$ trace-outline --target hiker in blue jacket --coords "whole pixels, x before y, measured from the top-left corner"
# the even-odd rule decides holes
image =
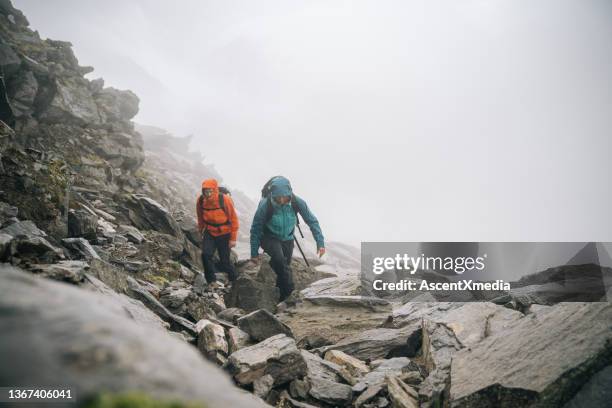
[[[293,194],[289,180],[281,176],[275,176],[267,182],[262,191],[262,198],[255,213],[250,231],[251,260],[258,264],[260,260],[259,250],[260,246],[271,258],[270,264],[277,276],[276,284],[280,291],[280,301],[284,300],[290,295],[294,288],[292,272],[290,265],[294,246],[294,232],[298,219],[298,212],[309,227],[316,242],[319,258],[325,253],[324,238],[318,220],[309,209],[305,201]]]

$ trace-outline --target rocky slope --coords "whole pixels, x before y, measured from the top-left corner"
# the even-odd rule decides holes
[[[330,243],[330,264],[308,268],[298,257],[293,260],[297,293],[279,305],[275,276],[266,262],[256,269],[245,263],[249,224],[256,203],[238,191],[232,192],[243,225],[235,258],[240,275],[236,282],[210,290],[202,277],[193,206],[201,179],[221,176],[210,166],[204,165],[201,155],[188,151],[189,139],[177,138],[158,128],[134,125],[130,120],[137,112],[138,100],[132,92],[105,88],[102,80],[91,81],[82,76],[92,69],[80,66],[68,43],[41,39],[7,0],[0,0],[0,66],[3,76],[0,100],[0,313],[0,386],[74,386],[80,406],[119,406],[122,396],[135,391],[160,399],[193,406],[364,407],[604,406],[609,401],[610,367],[612,363],[612,307],[607,303],[560,303],[537,296],[512,295],[497,303],[405,303],[369,296],[356,275],[359,254],[349,246]]]

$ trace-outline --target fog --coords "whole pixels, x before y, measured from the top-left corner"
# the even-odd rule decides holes
[[[72,41],[79,63],[96,67],[90,78],[103,77],[108,86],[132,89],[142,100],[137,122],[162,127],[177,135],[194,134],[194,144],[224,177],[224,183],[256,198],[263,183],[272,175],[285,174],[318,217],[327,239],[357,244],[361,241],[612,241],[612,161],[612,2],[579,0],[409,1],[153,1],[149,0],[73,1],[14,0],[14,5],[22,10],[43,37]]]

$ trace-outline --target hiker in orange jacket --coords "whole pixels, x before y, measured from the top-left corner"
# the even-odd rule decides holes
[[[216,282],[216,268],[212,258],[216,249],[220,259],[220,268],[228,272],[230,281],[234,281],[236,277],[236,272],[230,261],[230,249],[236,245],[239,222],[230,194],[220,190],[216,179],[207,179],[202,182],[202,193],[197,199],[196,210],[199,231],[202,236],[202,260],[206,281],[210,284]]]

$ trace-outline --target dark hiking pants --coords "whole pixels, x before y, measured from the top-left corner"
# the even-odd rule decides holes
[[[271,258],[270,264],[277,276],[276,286],[280,289],[280,300],[283,301],[289,296],[294,289],[293,276],[290,264],[291,262],[294,244],[294,240],[282,241],[269,235],[264,234],[261,240],[261,246],[264,250]]]
[[[215,275],[217,271],[213,258],[216,249],[220,260],[218,268],[228,273],[229,280],[233,282],[236,278],[236,273],[234,267],[230,261],[230,247],[229,249],[230,234],[215,236],[210,235],[207,230],[205,231],[202,238],[202,260],[206,282],[211,283],[216,281]]]

